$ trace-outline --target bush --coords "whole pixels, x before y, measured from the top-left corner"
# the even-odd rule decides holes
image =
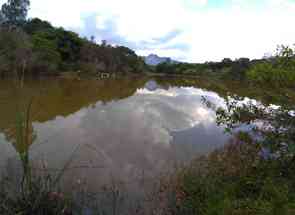
[[[266,61],[257,63],[247,72],[247,76],[250,81],[255,83],[262,84],[267,84],[272,86],[283,87],[294,87],[295,75],[295,63],[294,52],[291,48],[284,46],[280,46],[278,49],[277,55],[273,58]]]
[[[272,86],[282,87],[289,86],[294,86],[295,76],[295,71],[291,71],[285,68],[280,68],[276,67],[270,63],[260,63],[256,65],[252,67],[252,69],[247,72],[247,76],[249,80],[255,83],[271,85]]]
[[[16,189],[15,185],[9,183],[9,180],[2,180],[1,185],[0,204],[0,214],[12,215],[16,214],[29,215],[33,214],[40,215],[68,215],[72,214],[70,210],[72,206],[70,201],[61,193],[56,191],[52,184],[52,179],[48,176],[49,177],[36,177],[29,185],[25,187],[23,186]],[[10,187],[13,186],[13,188]]]
[[[200,158],[193,162],[190,168],[184,171],[180,186],[183,193],[183,197],[178,206],[178,214],[184,215],[197,214],[211,215],[246,214],[264,214],[277,214],[279,215],[290,214],[294,208],[294,186],[295,184],[293,178],[281,173],[282,169],[286,167],[284,162],[263,160],[258,155],[256,145],[247,144],[234,143],[222,149],[211,154],[207,157]],[[294,164],[289,163],[288,170],[294,171]]]
[[[57,49],[57,47],[54,41],[47,39],[45,35],[41,33],[35,33],[32,37],[34,49],[34,61],[32,67],[33,71],[37,71],[41,73],[46,72],[57,72],[61,62],[61,56]]]
[[[32,60],[32,44],[30,39],[28,35],[20,29],[17,28],[13,29],[8,29],[5,27],[1,27],[0,30],[0,71],[5,73],[16,74],[20,75],[20,73],[26,72]]]

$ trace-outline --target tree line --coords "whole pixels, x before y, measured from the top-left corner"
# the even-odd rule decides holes
[[[295,79],[295,49],[289,46],[280,45],[282,46],[278,46],[276,53],[272,56],[267,58],[255,60],[251,60],[248,58],[241,58],[234,60],[229,59],[231,58],[226,58],[219,62],[208,62],[195,64],[189,63],[180,63],[174,64],[168,63],[164,63],[157,65],[154,71],[158,73],[173,74],[196,75],[202,75],[243,81],[247,81],[252,83],[261,84],[267,84],[274,85],[279,87],[284,86],[293,86]]]
[[[30,0],[8,0],[8,2],[2,5],[0,12],[0,75],[20,73],[39,74],[57,74],[66,71],[77,71],[95,73],[100,71],[107,72],[138,72],[143,71],[145,64],[141,58],[137,56],[135,52],[128,48],[123,46],[113,46],[104,41],[100,44],[96,43],[94,37],[89,38],[81,38],[77,33],[53,26],[48,22],[37,18],[27,19],[27,16],[30,4]]]

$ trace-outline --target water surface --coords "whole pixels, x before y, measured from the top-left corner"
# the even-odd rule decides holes
[[[188,86],[188,84],[174,84],[168,80],[164,82],[155,79],[137,78],[124,78],[113,80],[71,80],[57,79],[27,80],[21,93],[24,104],[29,98],[34,98],[33,107],[33,132],[36,138],[30,148],[31,159],[37,166],[41,164],[52,171],[61,169],[70,158],[71,162],[67,175],[67,180],[86,180],[93,186],[109,182],[110,178],[120,180],[128,183],[141,177],[152,178],[160,175],[177,164],[189,161],[196,156],[208,153],[223,146],[228,140],[230,136],[225,135],[222,127],[217,127],[215,112],[204,104],[204,98],[219,106],[224,106],[224,100],[218,93],[196,86]],[[18,95],[12,81],[2,80],[0,84],[0,95],[1,99],[0,110],[0,140],[1,166],[12,168],[15,164],[17,147],[12,144],[14,137],[10,132],[14,122]]]

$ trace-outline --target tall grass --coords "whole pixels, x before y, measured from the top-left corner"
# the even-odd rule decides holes
[[[226,215],[230,214],[241,215],[254,215],[258,214],[263,215],[289,215],[294,214],[295,208],[295,191],[294,174],[295,168],[294,163],[290,160],[265,160],[259,154],[259,148],[256,144],[248,143],[234,142],[229,145],[206,156],[196,159],[189,168],[185,169],[182,173],[179,188],[181,194],[176,215],[190,215],[194,214],[207,215]]]
[[[22,75],[15,78],[15,89],[16,109],[14,123],[8,130],[8,137],[12,143],[18,156],[21,166],[21,174],[16,175],[21,177],[14,180],[10,180],[16,176],[10,175],[1,178],[0,213],[10,215],[10,214],[29,215],[34,214],[39,215],[63,214],[67,214],[68,206],[66,199],[60,192],[57,192],[57,185],[64,173],[71,160],[69,160],[59,173],[55,177],[47,172],[44,174],[35,174],[32,168],[30,157],[30,148],[36,138],[33,128],[33,124],[32,120],[33,116],[33,106],[35,98],[33,97],[25,98],[25,87],[24,72]]]

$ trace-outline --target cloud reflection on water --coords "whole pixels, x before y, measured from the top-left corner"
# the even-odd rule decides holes
[[[94,184],[107,181],[110,175],[127,180],[133,177],[137,177],[140,172],[144,172],[150,176],[154,176],[167,169],[177,161],[188,161],[197,155],[207,153],[225,144],[228,138],[223,132],[222,128],[218,127],[215,122],[215,112],[207,107],[203,102],[203,97],[218,106],[224,106],[224,100],[215,93],[191,87],[177,87],[163,88],[154,81],[149,81],[145,88],[137,89],[133,95],[124,99],[108,102],[97,101],[95,104],[85,107],[74,113],[66,116],[57,116],[49,121],[33,123],[34,130],[37,135],[36,143],[31,146],[31,157],[34,161],[44,160],[50,168],[61,169],[71,156],[75,148],[79,146],[79,150],[75,154],[72,166],[100,167],[93,169],[75,169],[69,174],[69,178],[85,178],[92,180]],[[13,157],[13,153],[7,153],[2,159],[7,159]],[[10,144],[5,144],[10,152],[14,150]]]
[[[184,153],[189,152],[191,156],[209,151],[224,144],[227,139],[220,128],[216,126],[214,111],[208,109],[202,101],[202,95],[217,105],[223,105],[225,101],[215,93],[193,88],[172,88],[166,89],[157,88],[153,90],[143,89],[138,89],[134,95],[125,99],[104,104],[97,102],[94,106],[86,107],[67,117],[60,117],[44,123],[35,123],[34,127],[39,137],[39,142],[43,142],[46,138],[50,137],[50,144],[38,145],[33,146],[32,152],[36,157],[41,155],[53,165],[58,167],[69,157],[75,146],[80,145],[81,149],[75,159],[75,163],[82,163],[86,165],[92,165],[99,164],[109,171],[124,177],[128,177],[134,169],[143,169],[150,173],[159,171],[168,163],[175,160],[178,154],[188,158]]]

